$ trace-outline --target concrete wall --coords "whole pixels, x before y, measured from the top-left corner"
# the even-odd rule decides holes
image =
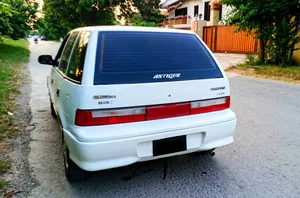
[[[206,26],[207,26],[208,21],[202,20],[197,20],[199,21],[194,21],[191,26],[191,31],[195,32],[202,40],[203,38],[203,27]]]
[[[202,19],[200,20],[204,20],[204,14],[205,4],[206,2],[210,2],[210,0],[203,0],[202,3],[201,7],[200,8],[200,12],[202,15]]]
[[[188,19],[187,23],[190,24],[194,21],[195,21],[194,12],[194,6],[198,5],[199,7],[199,15],[202,14],[202,21],[204,18],[204,16],[205,2],[209,2],[212,0],[182,0],[182,6],[176,9],[185,8],[187,8],[187,13]],[[223,5],[222,8],[222,18],[226,17],[227,13],[229,12],[231,8]],[[175,10],[171,10],[169,13],[169,16],[170,18],[175,17]],[[219,1],[221,0],[217,0]],[[208,24],[210,24],[209,22]]]
[[[171,10],[169,13],[169,18],[171,18],[175,17],[175,10]]]
[[[187,13],[188,19],[187,23],[190,25],[194,18],[194,6],[199,5],[199,14],[202,13],[201,10],[203,6],[203,4],[202,0],[186,0],[181,3],[183,3],[181,7],[180,7],[177,9],[183,8],[187,8]],[[169,16],[171,17],[175,16],[175,9],[172,14],[173,14],[173,16]]]
[[[210,2],[210,0],[186,0],[182,1],[182,6],[177,9],[188,7],[188,16],[190,16],[192,21],[194,20],[192,20],[194,17],[194,6],[199,5],[199,15],[202,14],[202,21],[204,18],[204,16],[205,2]],[[228,12],[229,12],[231,8],[223,5],[222,8],[222,17],[226,16]],[[169,14],[170,17],[175,17],[175,10],[172,10]],[[190,24],[191,20],[189,23]]]

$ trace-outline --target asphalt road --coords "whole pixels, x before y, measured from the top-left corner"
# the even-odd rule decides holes
[[[32,177],[38,181],[39,185],[31,191],[30,197],[176,197],[292,197],[300,197],[300,191],[300,100],[300,86],[282,82],[265,80],[234,75],[230,75],[232,94],[232,109],[237,113],[238,123],[234,143],[230,145],[216,150],[216,155],[212,157],[205,155],[194,154],[170,158],[167,178],[163,181],[163,160],[159,160],[135,164],[130,166],[95,173],[90,179],[79,183],[69,184],[64,176],[60,136],[57,124],[50,115],[49,101],[46,83],[46,76],[49,75],[50,66],[40,65],[36,62],[39,54],[50,54],[54,55],[60,44],[48,41],[40,42],[36,45],[31,43],[30,48],[32,53],[29,67],[32,79],[32,89],[30,103],[32,114],[31,126],[32,125],[29,160],[29,164],[32,171]]]

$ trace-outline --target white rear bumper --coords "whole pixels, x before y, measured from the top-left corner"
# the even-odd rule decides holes
[[[236,121],[234,113],[232,111],[232,116],[230,120],[223,122],[203,126],[187,128],[179,130],[173,130],[160,133],[124,138],[113,140],[108,140],[93,142],[86,142],[80,141],[68,131],[64,129],[64,133],[70,152],[70,158],[81,168],[88,171],[96,171],[129,165],[140,161],[144,161],[184,154],[199,151],[203,151],[226,145],[233,142],[233,136],[236,125]],[[185,135],[187,138],[187,151],[158,156],[153,156],[152,141],[162,139]]]

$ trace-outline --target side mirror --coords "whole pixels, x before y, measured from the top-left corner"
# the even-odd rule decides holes
[[[42,55],[38,57],[38,61],[40,64],[53,65],[54,60],[53,59],[51,55]]]

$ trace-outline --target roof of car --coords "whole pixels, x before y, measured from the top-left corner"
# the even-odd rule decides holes
[[[191,31],[185,30],[172,29],[166,28],[145,27],[129,26],[122,26],[116,25],[118,26],[97,26],[83,27],[72,30],[73,31],[112,31],[131,31],[150,32],[161,32],[174,33],[178,33],[195,34]]]

